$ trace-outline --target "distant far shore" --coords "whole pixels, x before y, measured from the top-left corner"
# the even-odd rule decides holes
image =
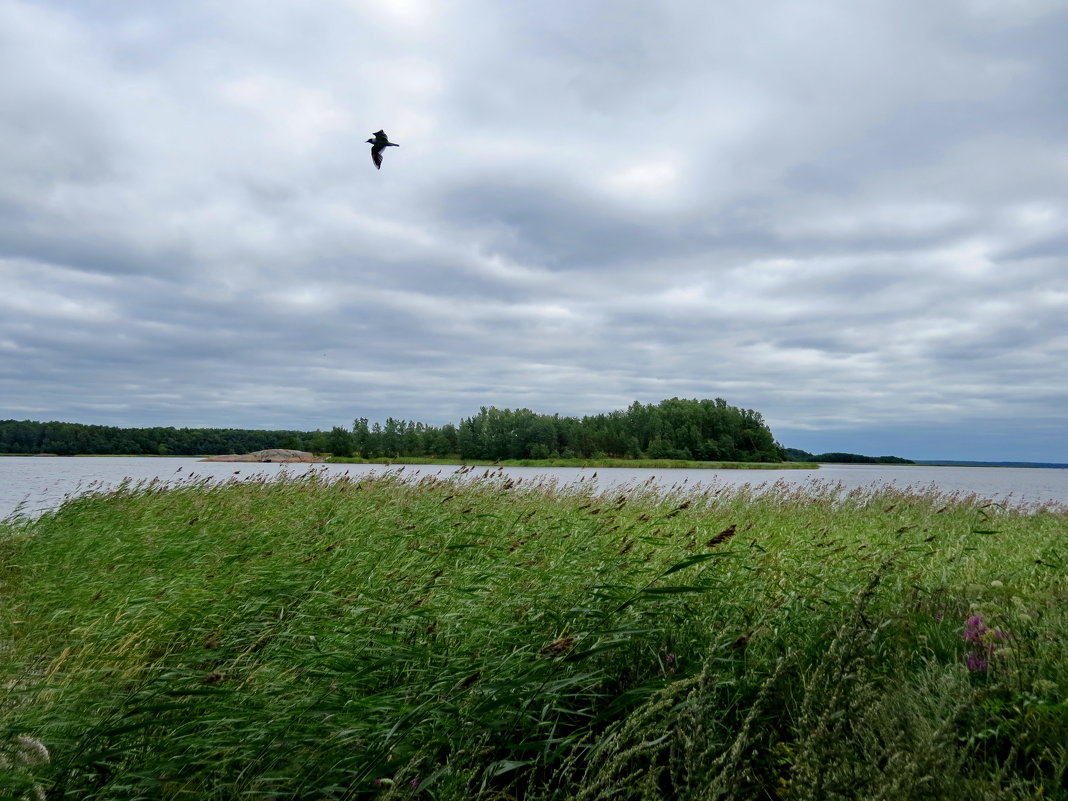
[[[818,469],[819,465],[815,462],[786,461],[782,462],[742,462],[669,459],[577,458],[522,459],[516,460],[489,460],[467,459],[460,457],[399,456],[395,457],[343,457],[286,449],[268,449],[245,454],[191,455],[187,456],[204,462],[261,463],[323,463],[346,464],[417,465],[509,467],[540,467],[693,469],[765,469]],[[62,456],[63,458],[164,458],[156,454],[82,454]],[[62,457],[55,453],[0,453],[0,457],[6,456]],[[165,458],[177,458],[182,455],[172,454]]]
[[[820,466],[814,462],[742,462],[663,459],[575,458],[481,460],[456,458],[417,457],[374,458],[352,457],[331,457],[324,461],[335,464],[434,465],[524,467],[632,468],[685,469],[816,469]]]
[[[925,466],[972,467],[1004,467],[1037,468],[1068,469],[1068,463],[1009,461],[980,461],[958,460],[915,460],[916,464]]]
[[[399,465],[410,464],[433,465],[529,467],[619,467],[673,469],[816,469],[822,464],[848,464],[853,462],[828,461],[740,462],[715,461],[593,458],[558,459],[486,460],[464,459],[460,457],[342,457],[298,451],[303,458],[262,457],[263,451],[244,454],[228,454],[207,456],[202,454],[76,454],[0,452],[0,457],[86,458],[194,458],[202,461],[267,463],[271,462]],[[913,460],[912,464],[933,467],[982,467],[1068,469],[1068,463],[1048,462],[956,460]],[[288,449],[269,449],[282,452]]]
[[[817,463],[793,462],[740,462],[655,459],[579,458],[566,459],[561,458],[505,460],[476,460],[441,457],[413,457],[377,458],[322,456],[308,452],[285,449],[269,449],[241,455],[232,454],[211,456],[200,459],[205,462],[302,463],[316,463],[327,462],[335,464],[429,465],[462,466],[618,468],[697,469],[818,469]]]
[[[201,462],[242,462],[265,463],[318,463],[326,461],[324,458],[309,452],[291,449],[267,449],[245,454],[233,454],[215,455],[202,458]]]

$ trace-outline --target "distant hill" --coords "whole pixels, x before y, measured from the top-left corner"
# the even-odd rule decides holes
[[[1068,469],[1068,463],[1031,462],[1013,461],[975,461],[953,460],[917,460],[915,464],[935,466],[963,466],[986,467],[1016,467]]]
[[[894,456],[881,456],[875,457],[849,453],[833,452],[814,454],[795,448],[784,448],[787,461],[825,463],[864,464],[917,464],[914,461]]]

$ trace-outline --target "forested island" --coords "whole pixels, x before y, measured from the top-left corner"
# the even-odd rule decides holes
[[[813,454],[803,450],[794,448],[784,448],[786,461],[828,463],[857,464],[898,464],[903,465],[916,464],[915,461],[894,456],[879,456],[875,457],[843,452],[832,452]]]
[[[195,456],[240,453],[277,448],[291,448],[297,450],[312,450],[313,443],[319,452],[328,451],[326,436],[320,432],[168,427],[128,428],[61,422],[46,422],[3,420],[0,424],[0,453],[11,454],[92,455],[170,455]]]
[[[671,399],[655,404],[632,403],[627,409],[580,417],[487,407],[455,424],[435,425],[389,417],[383,424],[358,417],[351,427],[334,426],[330,431],[268,430],[157,427],[127,428],[59,422],[0,420],[0,453],[74,455],[177,455],[200,456],[244,453],[281,448],[369,459],[385,459],[418,457],[467,460],[632,459],[775,463],[805,461],[882,462],[909,463],[896,457],[865,457],[853,454],[813,454],[780,446],[759,412],[730,405],[723,399]]]

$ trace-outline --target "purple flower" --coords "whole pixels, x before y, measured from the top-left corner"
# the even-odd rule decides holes
[[[975,672],[983,672],[990,668],[989,658],[997,655],[1003,643],[1009,639],[1008,635],[1000,630],[992,630],[984,624],[980,615],[974,615],[966,621],[963,634],[963,638],[967,645],[967,652],[965,656],[966,665],[969,670]]]
[[[981,672],[986,671],[989,667],[988,661],[975,653],[968,653],[966,656],[966,665],[969,671],[976,672]]]
[[[980,642],[982,637],[989,629],[982,621],[980,616],[976,615],[969,618],[966,623],[963,637],[966,642],[975,644]]]
[[[409,787],[413,790],[417,789],[419,785],[419,778],[416,777],[410,780]]]

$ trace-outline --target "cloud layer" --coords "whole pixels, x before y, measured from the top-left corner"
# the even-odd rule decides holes
[[[62,0],[0,2],[0,416],[129,425],[319,428],[390,415],[443,424],[491,404],[581,415],[669,397],[718,397],[762,412],[783,444],[804,448],[951,458],[1068,460],[1068,106],[1068,10],[1053,0],[733,2],[547,2],[526,10],[489,2],[240,0],[170,6]],[[374,171],[364,139],[380,127],[399,144]]]

